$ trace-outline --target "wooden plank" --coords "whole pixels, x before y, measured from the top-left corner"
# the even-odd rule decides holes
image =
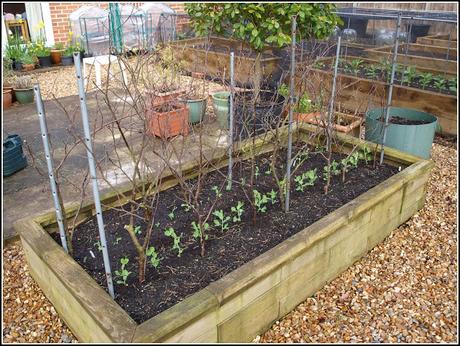
[[[456,37],[452,37],[452,38],[449,42],[448,35],[431,35],[433,36],[419,37],[417,39],[417,43],[420,44],[425,45],[429,45],[448,48],[446,47],[455,48],[456,50],[457,45],[457,41]]]
[[[457,69],[457,62],[453,60],[450,60],[413,55],[404,55],[402,54],[397,56],[397,62],[415,66],[415,67],[430,68],[434,68],[438,70],[443,71],[450,73],[456,73]],[[369,58],[374,59],[380,60],[382,58],[391,59],[393,54],[390,47],[381,47],[383,48],[367,49],[366,52]],[[433,47],[431,46],[424,46],[427,47]],[[455,57],[456,55],[456,49],[455,51]],[[435,47],[438,48],[443,48],[441,47]]]

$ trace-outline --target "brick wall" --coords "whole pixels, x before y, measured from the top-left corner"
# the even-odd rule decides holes
[[[53,31],[55,42],[66,42],[68,33],[70,28],[69,23],[69,15],[74,11],[84,5],[98,6],[107,9],[109,4],[106,2],[93,2],[83,3],[61,2],[49,2],[50,9],[53,28]],[[184,3],[176,2],[167,2],[165,3],[178,13],[184,13]],[[187,18],[179,17],[177,23],[177,29],[180,33],[188,26],[189,22]],[[129,4],[135,6],[141,6],[144,2],[120,2],[120,4]]]

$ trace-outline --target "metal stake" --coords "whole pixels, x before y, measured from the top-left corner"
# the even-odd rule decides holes
[[[396,34],[394,51],[392,63],[392,68],[390,82],[388,95],[387,106],[385,110],[385,122],[384,126],[383,133],[381,148],[380,161],[380,166],[383,162],[384,156],[384,148],[386,137],[389,118],[390,109],[392,100],[392,96],[393,88],[397,57],[398,54],[399,36],[401,21],[401,11],[398,15]]]
[[[233,123],[234,113],[233,108],[234,86],[234,52],[230,52],[230,85],[229,108],[229,142],[228,155],[229,159],[228,168],[228,179],[227,190],[231,190],[232,184],[232,176],[233,156],[232,158],[233,152]]]
[[[295,58],[296,36],[296,18],[295,15],[292,19],[291,48],[291,59],[290,82],[289,112],[288,129],[288,136],[287,159],[286,184],[285,208],[285,212],[289,212],[290,196],[290,188],[291,172],[292,150],[292,133],[293,111],[295,102],[294,95],[294,87],[295,81],[294,77],[295,71]]]
[[[85,144],[87,152],[90,173],[92,181],[92,187],[96,211],[98,226],[100,241],[101,242],[105,271],[109,293],[114,299],[114,290],[107,245],[105,234],[104,225],[98,187],[95,160],[92,147],[90,126],[88,118],[88,114],[86,102],[86,97],[85,93],[81,66],[80,53],[76,52],[74,55],[74,63],[76,68],[76,72],[79,91],[81,113],[85,138]]]
[[[44,148],[51,189],[56,213],[62,247],[63,247],[67,254],[68,252],[68,247],[66,238],[66,234],[63,221],[63,215],[60,203],[58,198],[57,187],[54,173],[53,160],[51,152],[48,134],[48,130],[46,120],[46,115],[40,90],[39,84],[34,84],[34,90],[40,126],[43,144]]]
[[[331,136],[332,118],[334,111],[335,94],[336,88],[336,84],[338,69],[339,60],[340,54],[341,40],[341,36],[338,37],[336,52],[336,58],[334,68],[334,72],[332,88],[332,92],[330,105],[327,122],[327,150],[330,151],[331,149],[331,142],[330,138]]]

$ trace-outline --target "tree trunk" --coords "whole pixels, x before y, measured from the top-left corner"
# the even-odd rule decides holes
[[[258,52],[255,60],[254,79],[253,77],[254,85],[254,104],[256,104],[259,98],[260,91],[261,87],[262,75],[262,70],[261,61],[262,53]]]

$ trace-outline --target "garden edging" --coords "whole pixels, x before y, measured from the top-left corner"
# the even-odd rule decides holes
[[[127,314],[48,234],[44,227],[55,223],[54,212],[16,222],[15,227],[20,234],[32,277],[36,280],[74,334],[83,342],[244,342],[250,340],[338,275],[385,238],[388,234],[422,207],[425,201],[426,185],[433,163],[386,147],[385,152],[390,162],[410,166],[261,255],[167,310],[138,325]],[[346,151],[354,144],[364,144],[357,139],[338,134],[338,138],[347,142]],[[304,136],[312,126],[302,125],[301,130]],[[382,218],[389,221],[382,224]],[[172,180],[165,185],[172,185]]]

